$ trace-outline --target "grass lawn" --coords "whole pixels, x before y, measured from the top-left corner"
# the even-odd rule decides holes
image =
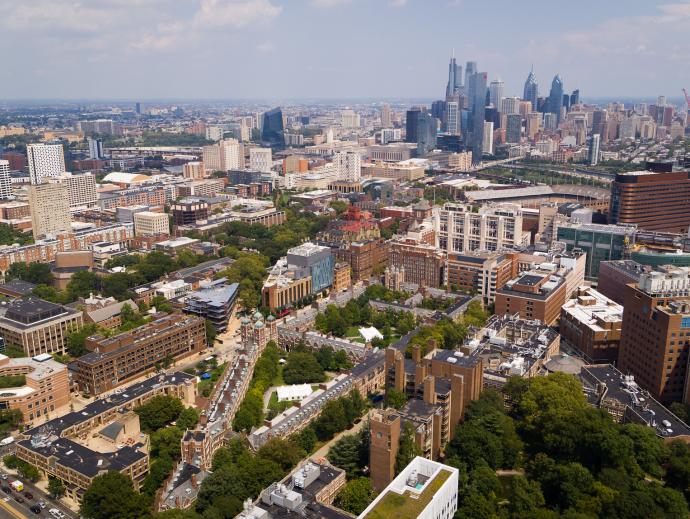
[[[216,383],[222,374],[225,367],[227,363],[223,363],[210,371],[211,378],[206,380],[202,379],[198,384],[198,391],[202,396],[207,397],[211,394]]]
[[[278,400],[277,391],[272,391],[268,404],[266,416],[267,419],[271,419],[282,412],[290,407],[293,403],[289,401],[285,401],[281,402]]]

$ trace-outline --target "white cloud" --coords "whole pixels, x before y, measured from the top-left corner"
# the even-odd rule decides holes
[[[330,8],[350,3],[350,0],[311,0],[310,4],[314,7],[319,8]]]
[[[194,23],[200,25],[210,27],[228,26],[238,28],[242,28],[254,23],[262,23],[269,22],[281,13],[282,7],[273,4],[268,0],[201,0],[200,8],[194,18]]]

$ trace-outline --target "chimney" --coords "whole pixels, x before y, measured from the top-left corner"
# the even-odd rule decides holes
[[[198,488],[197,475],[193,473],[191,476],[191,486],[195,489],[197,489]]]
[[[412,358],[415,364],[417,365],[421,363],[421,349],[419,345],[415,345],[413,348],[412,353]]]

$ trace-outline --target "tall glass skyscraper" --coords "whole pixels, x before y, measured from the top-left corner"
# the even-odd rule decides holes
[[[457,65],[455,57],[452,57],[450,61],[449,66],[448,81],[446,91],[446,97],[452,96],[456,94],[460,91],[462,84],[462,67]]]
[[[279,106],[264,113],[263,116],[262,131],[261,136],[262,140],[273,145],[284,145],[284,128],[282,111]]]
[[[405,142],[413,143],[417,142],[418,132],[418,114],[422,111],[418,108],[413,108],[413,109],[406,111],[406,131]]]
[[[548,112],[556,115],[557,124],[559,124],[561,120],[561,109],[563,105],[563,99],[564,91],[563,82],[559,74],[557,74],[552,81],[548,105]]]
[[[537,111],[538,88],[538,84],[532,67],[524,85],[523,96],[523,100],[531,102],[532,106],[532,111]]]
[[[483,152],[483,141],[486,99],[487,95],[487,72],[477,72],[468,79],[470,91],[474,94],[470,99],[471,117],[471,146],[473,154],[472,159],[474,163],[480,163]]]
[[[426,155],[436,147],[438,121],[429,112],[417,112],[417,153],[418,157],[423,157]]]

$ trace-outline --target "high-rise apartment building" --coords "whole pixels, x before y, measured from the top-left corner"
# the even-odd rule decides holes
[[[272,154],[271,148],[258,148],[254,147],[249,149],[249,166],[251,170],[258,171],[266,173],[270,173],[273,165]]]
[[[687,267],[668,267],[653,272],[641,274],[638,285],[628,285],[625,296],[622,331],[620,343],[618,368],[624,373],[632,374],[641,387],[649,391],[653,397],[665,404],[688,399],[687,376],[690,347],[690,273]]]
[[[541,127],[542,114],[538,112],[531,112],[526,115],[526,134],[528,139],[534,140]]]
[[[349,182],[359,182],[361,175],[361,158],[358,152],[350,151],[339,151],[333,154],[333,164],[336,169],[337,175],[337,180]]]
[[[205,178],[205,167],[203,162],[197,161],[194,161],[183,164],[183,177],[196,180]]]
[[[36,143],[27,145],[27,159],[29,167],[30,178],[31,184],[40,184],[45,178],[52,177],[57,177],[61,175],[65,172],[65,164],[62,144],[53,144]]]
[[[102,139],[92,138],[88,138],[89,158],[96,160],[104,158],[103,143]]]
[[[563,82],[559,74],[557,74],[552,81],[550,93],[548,100],[548,112],[554,114],[556,117],[556,124],[560,123],[561,119],[561,112],[563,105],[563,99],[564,91]]]
[[[522,116],[517,113],[511,113],[507,115],[506,132],[506,143],[520,143],[521,139],[522,127]]]
[[[360,115],[353,110],[349,109],[341,111],[341,124],[343,128],[352,129],[360,127]]]
[[[670,164],[666,171],[637,171],[617,174],[613,183],[610,203],[609,218],[612,223],[627,224],[635,224],[642,229],[654,231],[687,233],[690,228],[690,171],[671,171]]]
[[[485,121],[483,129],[484,134],[483,139],[483,153],[486,154],[492,155],[494,151],[493,140],[494,123]]]
[[[591,138],[588,153],[588,159],[590,165],[597,165],[598,163],[600,151],[600,134],[593,134]]]
[[[70,205],[68,184],[58,181],[54,181],[30,186],[29,191],[29,202],[31,213],[33,236],[38,239],[49,235],[53,235],[71,230]]]
[[[93,207],[97,204],[98,198],[96,190],[96,181],[95,176],[89,172],[87,173],[77,174],[65,173],[60,177],[61,181],[67,185],[69,197],[69,206],[71,210],[74,210]]]
[[[485,112],[487,80],[487,72],[479,72],[474,74],[469,78],[470,88],[471,128],[473,161],[477,163],[481,162],[483,151],[483,135],[484,137],[483,125],[485,118]]]
[[[434,227],[437,241],[436,245],[450,255],[471,251],[498,251],[523,246],[529,244],[529,233],[522,231],[523,217],[520,205],[507,203],[485,206],[474,212],[472,206],[458,203],[446,203],[436,214],[434,218]]]
[[[11,197],[12,193],[11,188],[10,165],[8,160],[0,160],[0,199],[7,199]]]
[[[502,115],[503,114],[519,114],[521,99],[518,97],[508,97],[502,99],[498,107]]]
[[[461,123],[460,118],[460,114],[459,103],[456,101],[447,101],[445,104],[445,128],[446,132],[452,135],[460,135],[460,125]]]
[[[437,139],[437,131],[438,121],[429,112],[418,112],[417,115],[418,120],[417,125],[417,153],[418,157],[424,157],[436,147]]]
[[[392,125],[391,112],[390,105],[386,103],[382,103],[380,111],[380,116],[381,124],[382,128],[390,128]]]

